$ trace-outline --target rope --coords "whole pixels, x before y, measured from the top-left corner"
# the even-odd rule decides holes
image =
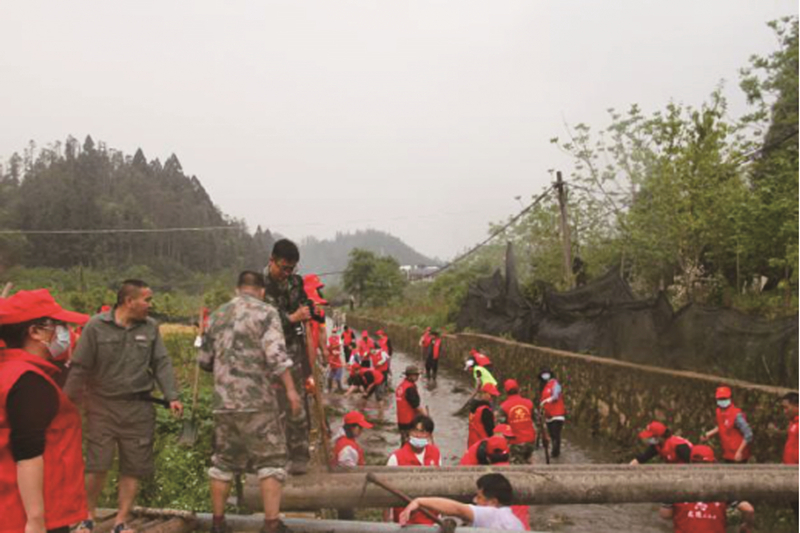
[[[530,211],[552,191],[553,184],[545,189],[543,193],[538,196],[535,200],[516,215],[509,220],[509,222],[494,232],[486,239],[455,259],[434,272],[420,277],[420,279],[424,279],[438,275],[471,255],[487,244],[498,235],[502,233],[515,223],[519,219]]]

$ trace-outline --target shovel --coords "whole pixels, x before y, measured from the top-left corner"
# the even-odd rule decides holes
[[[198,435],[198,429],[195,422],[197,406],[199,378],[199,365],[195,364],[194,370],[191,415],[189,419],[184,419],[181,434],[177,443],[183,446],[190,447],[196,443]]]

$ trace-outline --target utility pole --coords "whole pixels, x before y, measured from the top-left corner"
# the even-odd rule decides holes
[[[560,227],[562,239],[564,270],[564,278],[568,290],[574,287],[574,277],[572,271],[571,240],[567,209],[566,190],[561,171],[556,172],[557,179],[555,185],[558,193],[558,197],[560,213]]]

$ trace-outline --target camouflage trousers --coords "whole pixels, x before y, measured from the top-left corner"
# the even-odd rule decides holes
[[[511,464],[521,464],[519,465],[531,464],[531,459],[534,449],[534,444],[529,442],[518,444],[512,444],[510,447],[510,452]]]
[[[234,473],[257,473],[261,477],[276,477],[280,479],[285,478],[286,444],[283,427],[277,411],[273,409],[254,412],[218,412],[214,414],[214,452],[212,456],[211,476],[225,480]],[[270,473],[262,476],[265,471]]]
[[[300,463],[306,463],[310,460],[309,441],[309,431],[310,427],[308,399],[305,393],[303,372],[299,364],[294,364],[290,370],[295,388],[301,399],[302,412],[298,416],[293,415],[283,387],[279,387],[277,393],[281,416],[282,417],[289,460]]]

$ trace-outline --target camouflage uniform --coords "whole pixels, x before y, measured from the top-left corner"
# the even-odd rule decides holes
[[[293,365],[287,353],[278,313],[273,307],[250,295],[239,295],[212,314],[198,357],[200,367],[214,374],[213,408],[215,420],[213,465],[209,472],[212,478],[230,482],[234,473],[251,472],[263,477],[285,478],[286,443],[280,417],[280,410],[276,392],[272,385],[272,378],[278,377]]]
[[[302,399],[302,413],[293,417],[284,389],[280,389],[278,398],[283,412],[286,417],[286,439],[288,446],[289,459],[298,463],[306,463],[310,460],[309,445],[309,417],[308,397],[303,393],[305,380],[312,374],[305,343],[305,330],[303,325],[291,323],[288,317],[298,309],[307,304],[308,298],[305,292],[302,276],[292,274],[285,282],[280,283],[271,278],[268,265],[263,271],[266,284],[265,300],[277,308],[283,328],[287,350],[294,364],[291,371],[295,387]]]

